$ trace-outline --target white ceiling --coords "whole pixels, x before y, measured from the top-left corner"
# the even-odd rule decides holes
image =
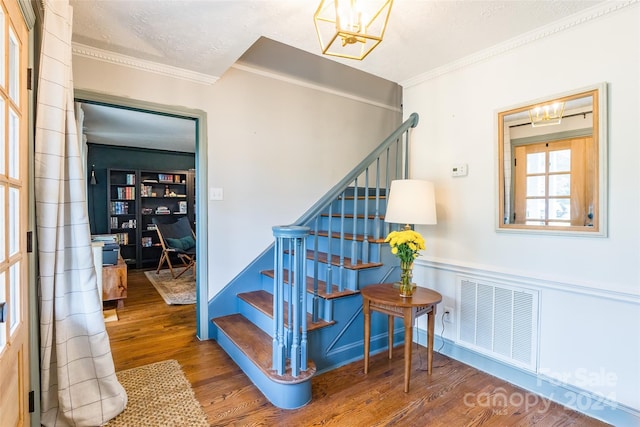
[[[312,17],[319,0],[94,0],[70,0],[74,9],[73,38],[74,46],[99,49],[184,70],[217,80],[261,36],[320,56],[320,51]],[[383,42],[363,62],[331,57],[327,58],[399,84],[465,57],[577,13],[603,1],[567,0],[450,1],[418,0],[395,0]],[[109,143],[111,135],[121,138],[127,132],[127,121],[135,116],[129,111],[119,111],[121,117],[115,118],[113,113],[103,117],[106,108],[92,108],[87,113],[86,133],[94,138],[89,142]],[[147,135],[142,140],[152,140],[151,129],[145,130],[144,121],[133,123],[134,129]],[[157,134],[164,135],[171,131],[166,129]],[[153,144],[156,149],[160,142],[156,139]],[[170,146],[176,148],[175,138]],[[103,129],[96,129],[104,121]]]

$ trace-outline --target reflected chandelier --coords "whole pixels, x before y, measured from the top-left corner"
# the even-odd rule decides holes
[[[560,124],[563,116],[564,108],[564,102],[555,102],[551,104],[539,105],[529,110],[529,113],[532,127],[536,127]]]
[[[393,0],[322,0],[319,5],[314,15],[314,22],[323,54],[345,58],[362,60],[382,41],[393,2]]]

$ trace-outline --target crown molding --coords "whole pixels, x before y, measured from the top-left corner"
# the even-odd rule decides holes
[[[315,90],[363,103],[396,112],[401,113],[402,109],[396,106],[390,105],[359,96],[343,91],[332,89],[326,86],[317,85],[303,80],[294,78],[290,76],[277,73],[265,69],[259,68],[241,62],[237,62],[230,67],[232,68],[259,75],[264,77]]]
[[[511,39],[447,64],[401,82],[401,86],[405,89],[433,79],[443,75],[489,59],[500,55],[525,45],[570,29],[582,24],[587,23],[620,10],[637,3],[639,0],[627,0],[625,1],[605,1],[576,14],[528,32],[520,36]]]
[[[210,85],[215,83],[220,77],[213,76],[155,62],[140,59],[89,46],[83,44],[72,42],[72,53],[77,56],[84,57],[147,72],[152,72],[158,74],[201,84]]]

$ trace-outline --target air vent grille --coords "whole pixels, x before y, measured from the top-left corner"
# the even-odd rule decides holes
[[[458,343],[477,351],[521,367],[535,371],[537,364],[538,292],[527,288],[497,283],[465,276],[458,276],[458,285],[460,306],[458,312]]]

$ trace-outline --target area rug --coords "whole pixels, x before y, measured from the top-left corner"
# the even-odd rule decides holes
[[[147,271],[144,273],[168,305],[173,305],[196,304],[196,284],[195,277],[192,270],[184,273],[180,278],[176,279],[173,278],[169,269],[165,269],[158,272],[152,271]]]
[[[108,423],[106,427],[161,426],[208,426],[207,418],[200,404],[196,399],[194,393],[179,364],[176,360],[169,360],[121,371],[116,373],[118,379],[128,394],[128,402],[124,411]]]

